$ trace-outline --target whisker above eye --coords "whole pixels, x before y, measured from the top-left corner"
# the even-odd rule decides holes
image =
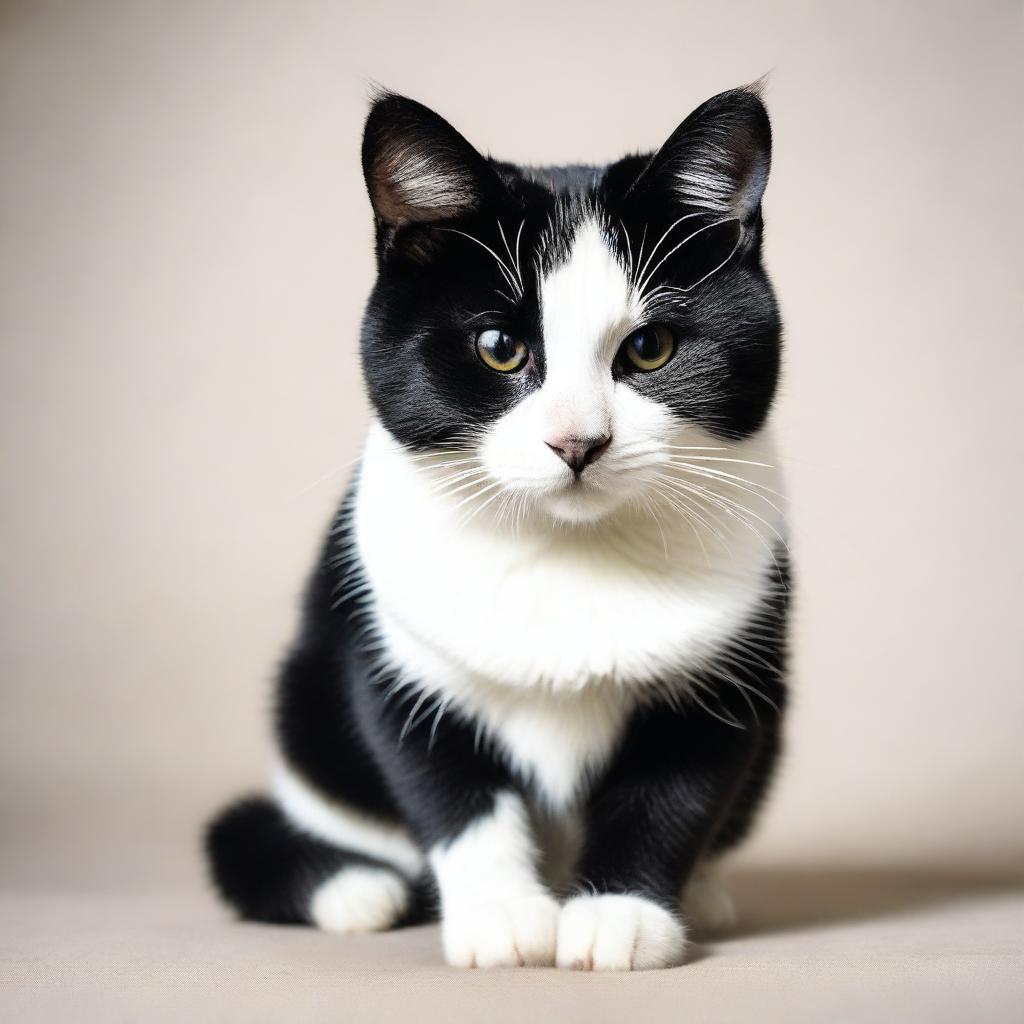
[[[452,228],[439,228],[435,230],[459,235],[473,242],[483,248],[493,257],[510,288],[515,292],[520,289],[512,271],[492,248],[473,235],[464,231]],[[499,220],[499,230],[501,225]]]
[[[523,282],[520,263],[520,244],[521,236],[525,226],[525,218],[523,218],[517,233],[515,247],[515,267],[520,284],[521,295],[524,290]]]
[[[525,222],[525,218],[521,224],[516,242],[516,257],[513,256],[502,225],[500,218],[498,218],[498,225],[502,240],[509,258],[509,262],[514,266],[518,283],[518,294],[521,299],[524,294],[524,289],[518,261],[519,243],[519,239]]]
[[[640,285],[641,296],[647,284],[659,268],[680,248],[696,236],[736,218],[726,217],[697,229],[667,252],[643,280]],[[690,291],[724,266],[732,257],[739,245],[739,240],[736,245],[722,262],[698,281],[687,287]]]
[[[643,253],[649,224],[645,223],[641,241],[640,249],[637,258],[637,266],[643,258]],[[635,275],[630,281],[630,287],[631,291],[636,291],[637,276]]]
[[[628,232],[624,223],[619,217],[619,224],[627,249],[627,270],[630,288],[632,291],[634,269],[631,244]]]
[[[647,260],[639,271],[638,278],[643,281],[649,280],[649,276],[645,277],[647,269],[656,252],[662,243],[675,227],[685,221],[696,217],[707,216],[707,212],[699,212],[685,215],[672,223],[659,239],[652,249]],[[642,283],[639,288],[639,292],[642,296],[645,287]],[[664,258],[658,265],[659,266],[664,262]]]

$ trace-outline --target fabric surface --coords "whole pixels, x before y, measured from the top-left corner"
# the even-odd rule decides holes
[[[740,872],[731,882],[743,919],[731,936],[696,941],[688,963],[675,970],[619,975],[533,970],[459,971],[442,965],[437,928],[423,927],[375,936],[331,936],[311,929],[235,923],[198,886],[163,892],[16,892],[0,896],[0,1018],[12,1021],[283,1021],[419,1022],[557,1020],[568,1024],[632,1020],[802,1022],[839,1021],[1020,1022],[1024,1016],[1024,885],[1004,879],[911,872],[782,870]]]

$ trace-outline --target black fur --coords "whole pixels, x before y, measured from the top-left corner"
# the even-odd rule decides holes
[[[567,240],[582,217],[598,214],[624,260],[687,213],[708,230],[658,267],[651,282],[669,287],[658,316],[678,338],[678,354],[662,371],[643,375],[615,365],[629,385],[723,438],[743,439],[762,426],[772,401],[779,369],[780,328],[775,299],[761,263],[760,192],[770,156],[770,134],[764,109],[754,94],[739,89],[708,102],[685,121],[658,153],[626,157],[608,167],[523,168],[483,157],[436,115],[410,100],[386,95],[377,102],[367,124],[362,160],[376,213],[378,278],[368,303],[362,338],[363,373],[376,413],[394,436],[411,449],[443,446],[472,428],[487,424],[544,383],[546,362],[536,275],[565,258]],[[493,806],[497,793],[513,789],[531,800],[531,787],[456,706],[438,720],[429,704],[414,713],[415,687],[389,695],[393,681],[366,629],[370,613],[358,553],[347,548],[355,485],[332,528],[307,592],[301,630],[280,674],[276,710],[277,737],[288,764],[323,794],[382,822],[404,824],[424,851],[455,836]],[[722,683],[712,664],[701,679],[665,679],[664,692],[691,691],[693,698],[648,702],[634,715],[607,770],[594,782],[584,806],[585,836],[576,882],[595,891],[643,893],[670,907],[696,861],[741,841],[766,790],[779,749],[784,688],[787,568],[781,551],[773,594],[737,639],[760,653],[741,668],[727,666],[747,687]],[[316,884],[349,862],[374,862],[296,831],[271,803],[255,799],[232,807],[210,827],[207,843],[214,880],[227,900],[245,917],[280,922],[308,920],[308,898]],[[708,159],[723,160],[742,200],[728,217],[690,204],[672,191],[682,169]],[[464,232],[498,245],[497,222],[513,233],[522,225],[524,296],[496,300],[494,290],[506,284]],[[532,358],[523,372],[504,375],[487,370],[474,353],[474,337],[486,325],[531,339]],[[432,154],[452,188],[437,187],[417,204],[393,182],[394,163],[410,150]],[[429,892],[429,879],[408,879],[421,894]]]
[[[400,872],[376,859],[326,843],[294,827],[276,805],[266,797],[253,796],[237,801],[211,822],[205,833],[205,847],[214,882],[226,900],[245,918],[275,924],[310,924],[309,905],[312,894],[319,885],[347,866],[356,865],[391,871],[400,878]],[[398,924],[414,924],[430,919],[436,907],[436,895],[428,878],[409,879],[411,896],[409,908]]]
[[[780,554],[776,593],[735,639],[762,652],[742,668],[730,661],[728,671],[750,689],[721,683],[712,664],[694,684],[699,698],[679,706],[658,702],[636,713],[609,768],[593,787],[584,815],[586,840],[576,882],[584,890],[646,894],[669,907],[676,903],[682,881],[701,857],[731,848],[745,837],[767,789],[779,751],[781,717],[785,706],[786,616],[790,574]],[[492,808],[497,794],[513,789],[531,800],[531,779],[518,776],[495,748],[478,740],[475,723],[450,710],[435,723],[435,704],[411,714],[418,693],[402,691],[387,699],[393,679],[367,644],[360,622],[366,611],[364,596],[337,600],[359,577],[358,565],[331,555],[350,526],[348,502],[332,529],[325,554],[308,587],[302,630],[279,677],[277,731],[280,746],[300,773],[328,797],[387,822],[406,825],[424,850],[453,837]],[[215,881],[225,898],[245,917],[274,922],[307,922],[306,904],[315,885],[349,862],[376,863],[373,859],[336,849],[296,831],[270,802],[256,799],[236,804],[210,826],[207,843]],[[428,897],[417,905],[416,920],[436,909]],[[431,892],[429,878],[408,879],[418,892]]]
[[[474,205],[456,209],[441,221],[387,222],[390,207],[377,209],[379,274],[364,317],[362,349],[365,379],[376,410],[392,434],[413,448],[444,444],[472,426],[485,425],[544,382],[545,359],[536,269],[545,270],[564,259],[577,222],[598,211],[621,255],[638,257],[644,238],[649,252],[655,241],[678,217],[695,214],[693,223],[709,230],[671,255],[655,272],[650,283],[688,289],[731,250],[741,227],[740,248],[727,265],[687,295],[685,303],[667,298],[658,315],[680,339],[678,356],[659,374],[632,374],[631,386],[723,437],[744,438],[762,426],[773,398],[779,369],[779,315],[761,260],[762,219],[758,205],[741,220],[707,212],[681,201],[672,191],[673,176],[705,155],[722,120],[741,135],[736,161],[766,170],[770,157],[770,131],[763,106],[753,93],[737,89],[708,102],[688,117],[657,154],[628,157],[608,167],[518,168],[508,163],[465,157],[479,197]],[[408,123],[417,125],[409,146],[470,146],[453,129],[417,103],[387,96],[370,113],[363,158],[373,194],[373,154],[385,127],[401,137]],[[501,375],[489,371],[474,354],[474,338],[482,326],[495,326],[530,339],[535,358],[523,374]],[[495,288],[505,285],[492,261],[480,258],[480,248],[464,235],[483,239],[504,253],[497,225],[500,221],[508,234],[524,224],[520,250],[537,257],[521,261],[525,286],[522,302],[496,301]]]

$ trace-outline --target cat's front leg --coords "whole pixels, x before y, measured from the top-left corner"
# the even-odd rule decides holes
[[[404,816],[425,853],[439,891],[443,947],[447,963],[462,967],[539,966],[554,964],[559,906],[540,877],[538,846],[528,811],[506,765],[485,746],[481,750],[474,726],[460,715],[417,715],[422,699],[413,693],[405,703],[378,703],[374,733],[380,746],[380,759]]]
[[[558,967],[588,970],[642,970],[680,965],[685,957],[687,936],[679,905],[680,888],[710,843],[755,756],[761,740],[760,726],[732,728],[703,715],[653,708],[633,728],[604,781],[594,793],[587,810],[585,844],[579,870],[579,893],[566,903],[560,916],[556,958]]]
[[[442,936],[446,960],[455,967],[552,966],[555,958],[559,904],[547,891],[536,872],[537,853],[530,823],[521,797],[512,791],[497,793],[491,811],[476,818],[453,839],[436,844],[428,855],[440,890],[442,913]]]

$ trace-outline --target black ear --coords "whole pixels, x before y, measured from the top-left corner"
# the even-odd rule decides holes
[[[410,99],[385,92],[373,104],[365,126],[362,150],[362,161],[369,197],[379,224],[393,231],[409,224],[446,220],[471,211],[481,205],[492,191],[503,187],[494,168],[449,123],[428,108]]]
[[[749,88],[726,91],[705,102],[684,120],[651,160],[630,191],[635,193],[650,187],[670,191],[681,205],[747,223],[757,213],[768,178],[771,156],[771,130],[767,111],[755,90]]]

